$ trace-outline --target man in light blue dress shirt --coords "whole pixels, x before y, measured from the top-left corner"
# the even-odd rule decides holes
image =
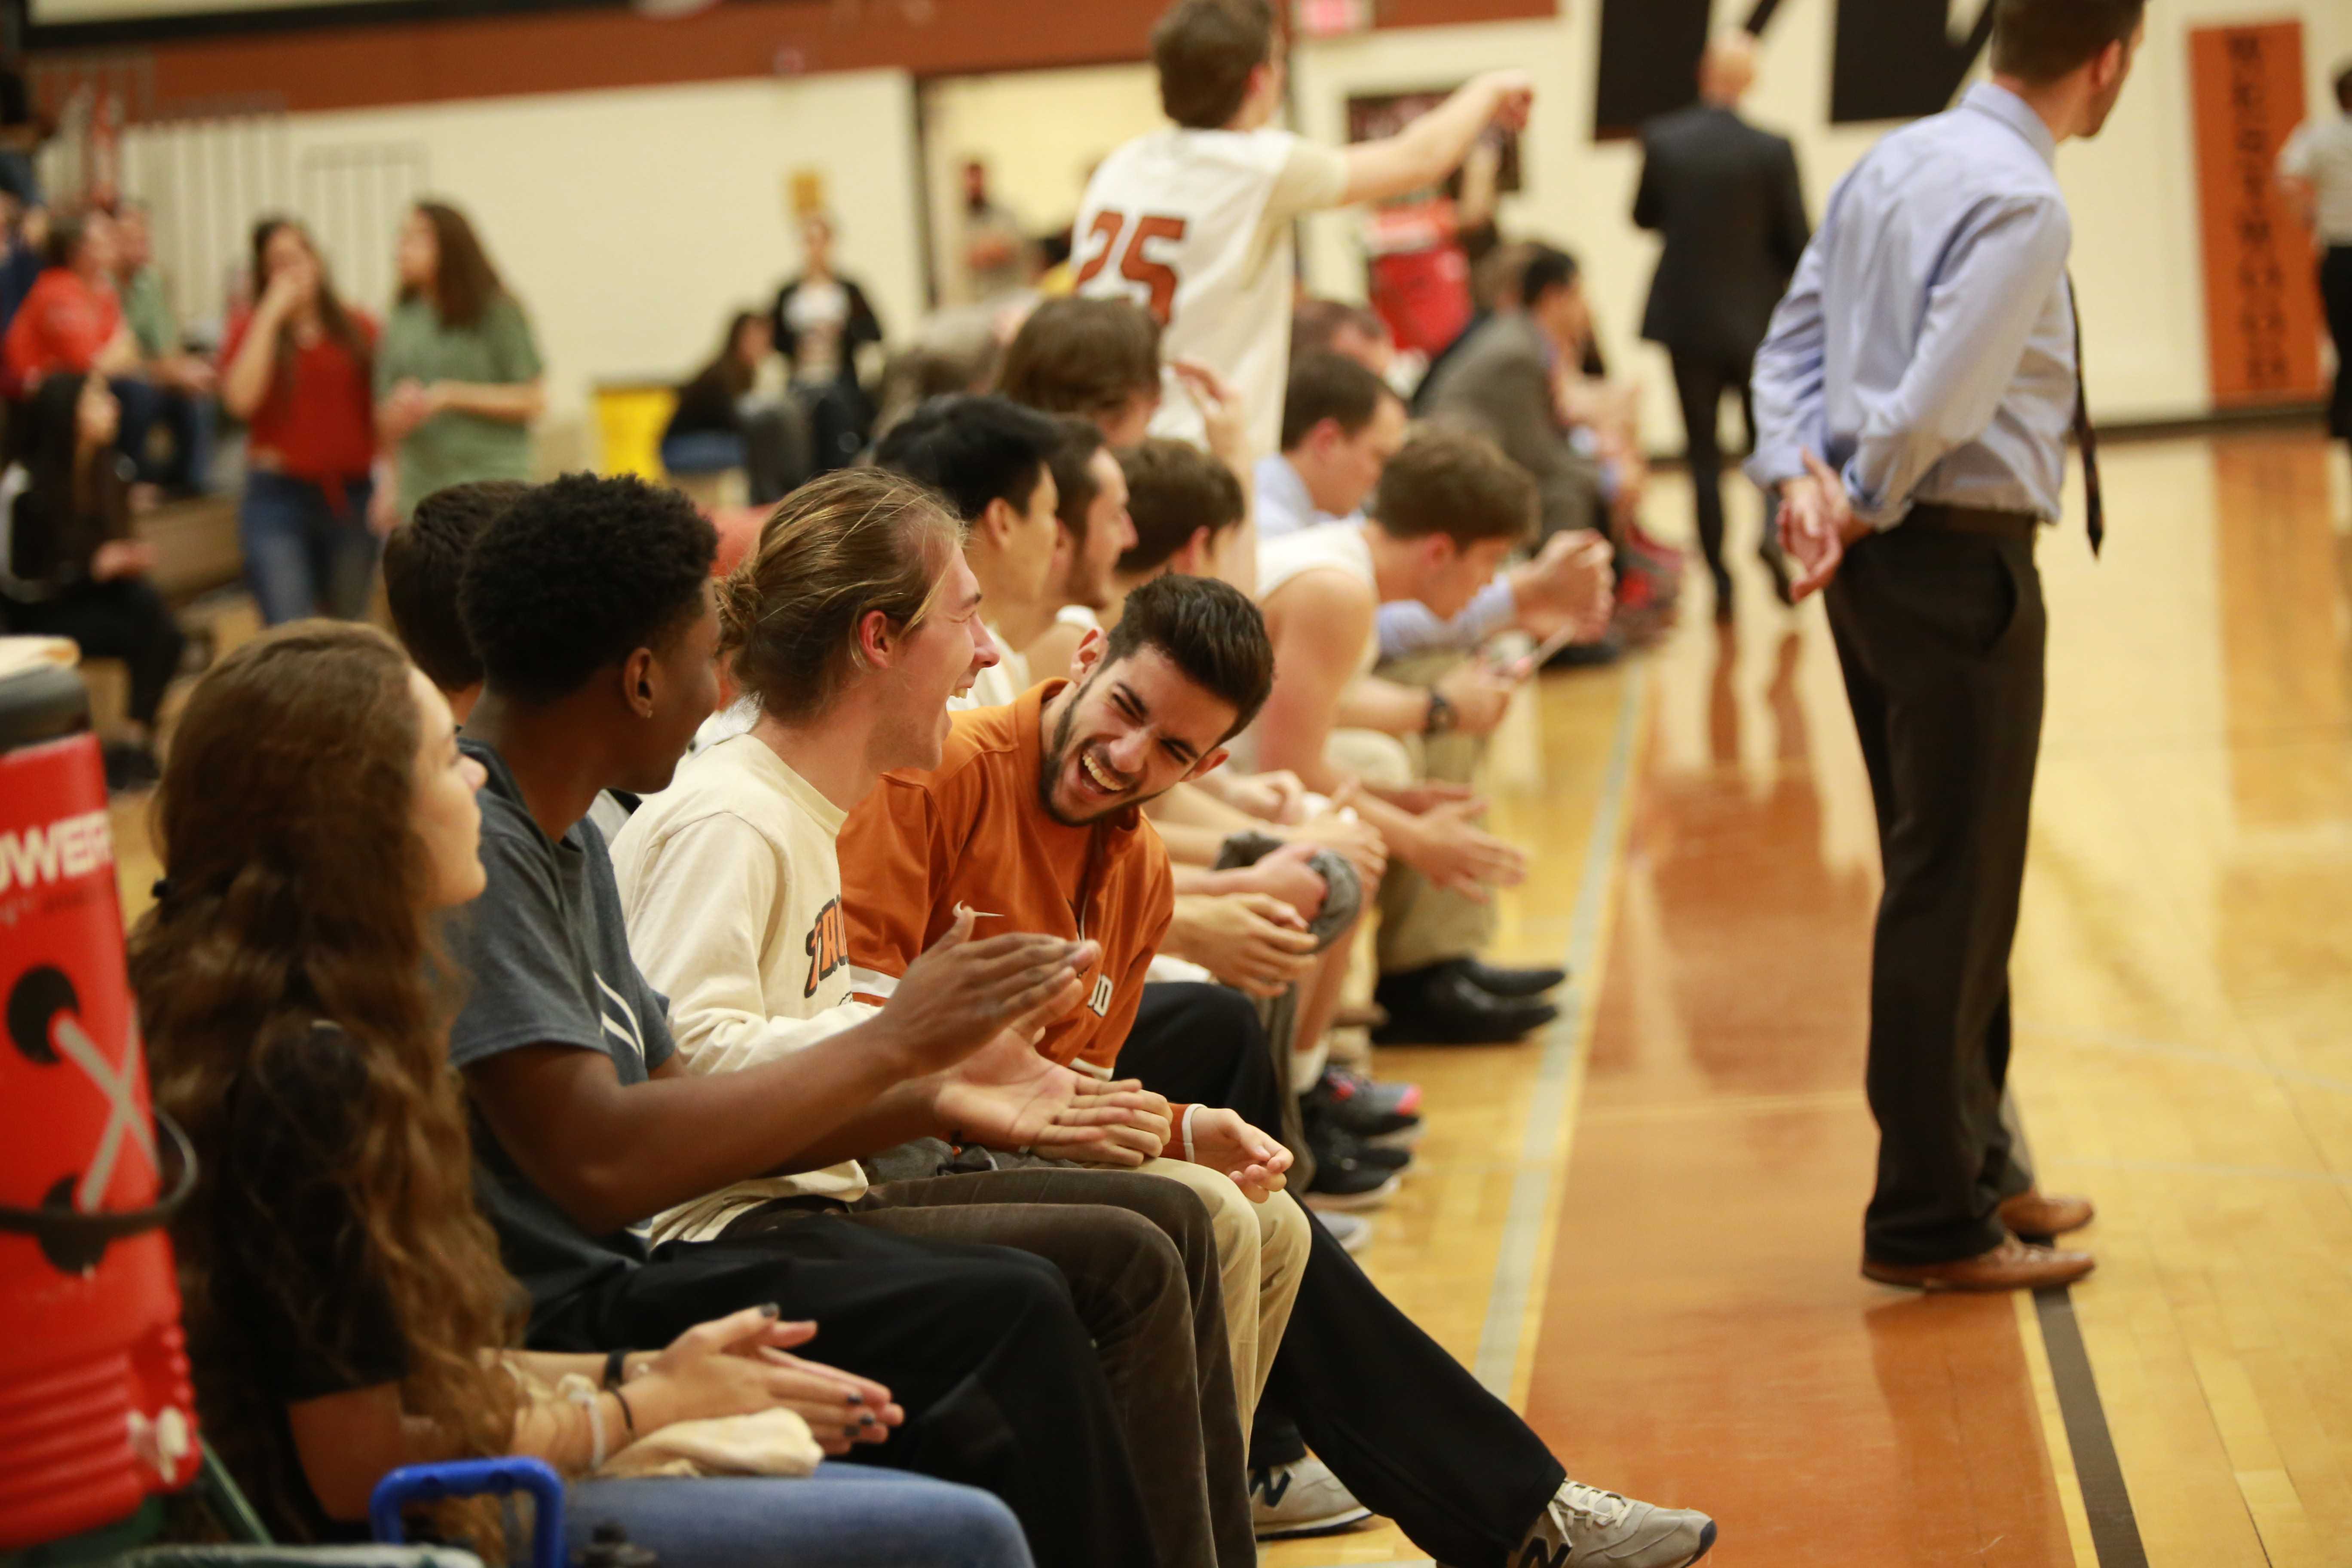
[[[2042,708],[2045,619],[2033,545],[2039,526],[2058,521],[2069,430],[2083,436],[2074,300],[2065,272],[2072,226],[2052,163],[2059,142],[2097,133],[2121,91],[2143,30],[2144,0],[1996,0],[1992,80],[1971,87],[1957,108],[1890,134],[1839,184],[1754,364],[1759,448],[1748,469],[1759,483],[1785,485],[1780,523],[1801,596],[1822,587],[1877,810],[1885,879],[1873,955],[1868,1097],[1882,1134],[1875,1190],[1864,1219],[1863,1271],[1873,1279],[1925,1289],[1999,1289],[2063,1284],[2091,1271],[2091,1255],[2046,1244],[2092,1218],[2087,1200],[2039,1194],[2003,1112],[2011,1029],[2008,983]],[[2084,445],[2094,548],[2102,529],[2090,447]]]

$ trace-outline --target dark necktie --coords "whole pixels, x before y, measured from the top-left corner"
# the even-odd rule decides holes
[[[2097,463],[2095,434],[2087,413],[2086,391],[2083,374],[2083,341],[2078,304],[2070,272],[2066,279],[2077,374],[2077,395],[2072,419],[2072,430],[2082,457],[2084,478],[2088,537],[2095,558],[2100,553],[2105,535],[2103,498]]]

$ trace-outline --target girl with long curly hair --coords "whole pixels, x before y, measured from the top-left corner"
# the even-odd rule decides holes
[[[181,721],[155,806],[165,880],[131,937],[131,963],[158,1105],[188,1129],[203,1174],[175,1228],[191,1356],[207,1433],[278,1533],[303,1542],[362,1536],[373,1487],[396,1466],[464,1457],[532,1454],[577,1480],[629,1443],[674,1422],[791,1408],[835,1454],[858,1427],[902,1418],[879,1385],[784,1353],[814,1331],[760,1307],[693,1328],[658,1353],[557,1355],[515,1351],[524,1301],[472,1199],[470,1136],[446,1038],[459,988],[434,937],[442,918],[480,893],[478,763],[461,753],[445,700],[380,632],[315,620],[287,626],[236,650],[198,685]],[[613,1479],[574,1487],[568,1516],[575,1537],[614,1519],[673,1568],[946,1563],[1027,1568],[1031,1561],[1011,1512],[988,1494],[918,1477],[824,1465],[811,1479]],[[478,1507],[449,1521],[494,1555],[500,1547]]]

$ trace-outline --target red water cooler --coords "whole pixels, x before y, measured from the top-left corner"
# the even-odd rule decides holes
[[[88,729],[85,689],[72,670],[43,666],[0,679],[0,989],[7,1039],[0,1045],[0,1552],[57,1539],[124,1519],[148,1496],[191,1481],[200,1460],[172,1252],[162,1226],[194,1176],[184,1141],[153,1121],[128,976],[100,747]]]

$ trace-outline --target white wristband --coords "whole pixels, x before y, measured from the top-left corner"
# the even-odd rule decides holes
[[[575,1374],[567,1374],[560,1386],[566,1398],[584,1408],[589,1417],[592,1434],[592,1457],[586,1471],[592,1475],[604,1467],[607,1455],[606,1435],[601,1410],[601,1394],[586,1379]]]
[[[1185,1163],[1198,1163],[1194,1144],[1192,1125],[1194,1117],[1202,1108],[1198,1102],[1187,1107],[1180,1125]]]

